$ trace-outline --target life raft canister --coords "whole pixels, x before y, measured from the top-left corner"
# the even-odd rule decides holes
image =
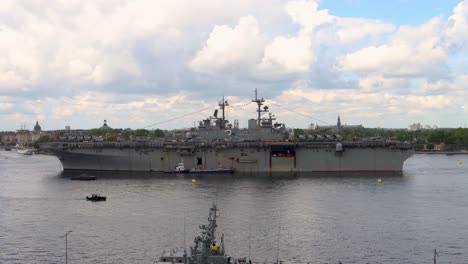
[[[217,243],[213,242],[210,246],[211,251],[217,251],[219,247],[219,245]]]

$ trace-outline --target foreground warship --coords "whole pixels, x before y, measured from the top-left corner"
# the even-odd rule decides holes
[[[240,129],[236,119],[233,126],[225,117],[225,109],[229,103],[223,99],[219,104],[222,116],[218,117],[218,108],[212,117],[200,121],[197,128],[186,132],[184,139],[169,138],[144,142],[55,142],[42,144],[41,149],[57,156],[61,162],[64,170],[144,171],[175,172],[177,167],[181,165],[189,171],[200,172],[232,171],[245,173],[268,172],[402,172],[403,162],[414,153],[408,143],[380,140],[368,141],[342,141],[340,136],[318,136],[293,139],[284,124],[272,123],[276,118],[269,111],[268,106],[264,106],[265,99],[256,97],[251,101],[257,104],[257,118],[248,120],[248,129]]]
[[[224,240],[223,234],[219,244],[216,241],[217,216],[218,210],[216,204],[214,204],[210,209],[208,220],[208,225],[200,225],[201,232],[194,240],[194,244],[190,249],[190,256],[185,249],[181,251],[175,248],[169,251],[164,251],[160,257],[158,262],[154,263],[174,263],[197,264],[221,264],[238,263],[236,264],[246,263],[246,258],[237,259],[233,259],[225,253]]]

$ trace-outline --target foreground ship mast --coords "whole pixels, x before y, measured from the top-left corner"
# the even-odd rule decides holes
[[[227,263],[230,258],[225,255],[224,248],[224,235],[221,236],[221,244],[216,243],[216,239],[217,217],[218,210],[216,204],[214,204],[210,209],[208,220],[208,226],[202,225],[200,226],[201,234],[196,237],[194,241],[194,245],[191,249],[191,256],[189,259],[189,263],[194,264],[203,264],[210,263],[217,264],[215,263],[223,264]]]
[[[231,258],[225,254],[224,247],[224,237],[222,234],[220,243],[216,242],[217,215],[218,211],[216,204],[214,204],[210,209],[208,220],[208,225],[200,225],[199,227],[201,231],[200,234],[195,237],[194,244],[190,249],[190,256],[187,255],[184,249],[184,254],[178,253],[174,250],[168,253],[164,252],[162,256],[159,259],[160,262],[169,263],[204,264],[228,264],[231,262]],[[245,263],[245,259],[235,261],[238,263]]]

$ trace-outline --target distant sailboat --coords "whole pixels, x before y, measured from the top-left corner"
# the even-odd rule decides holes
[[[34,149],[26,148],[22,148],[18,147],[17,149],[17,153],[19,154],[26,155],[30,155],[34,154]]]
[[[34,154],[36,150],[30,146],[31,143],[29,138],[30,138],[29,132],[24,124],[21,124],[21,129],[19,130],[18,139],[18,143],[16,146],[18,155],[19,154],[26,155],[30,155]]]

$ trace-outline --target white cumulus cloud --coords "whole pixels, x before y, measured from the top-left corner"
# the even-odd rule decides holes
[[[243,67],[247,67],[255,62],[260,55],[264,40],[259,30],[257,20],[251,16],[240,18],[238,24],[233,28],[226,26],[215,26],[206,42],[206,44],[196,55],[194,59],[190,62],[190,66],[194,71],[208,73],[212,73],[229,69],[233,69],[238,70]]]
[[[359,79],[359,87],[364,91],[369,92],[383,90],[394,90],[403,89],[411,87],[411,81],[405,78],[386,77],[380,74],[375,75],[370,75]]]
[[[338,28],[337,34],[340,41],[344,43],[349,43],[353,42],[358,41],[365,38],[377,36],[383,33],[392,32],[395,30],[395,25],[378,20],[373,20],[361,18],[336,18],[336,24]]]
[[[264,57],[258,66],[257,70],[264,75],[273,74],[304,73],[310,71],[317,58],[317,54],[322,46],[336,46],[348,44],[362,39],[394,30],[394,25],[377,20],[372,20],[361,18],[344,18],[330,15],[327,9],[319,9],[319,4],[315,1],[309,1],[301,0],[288,2],[285,9],[292,21],[301,27],[296,36],[276,36],[269,45],[265,47]]]
[[[449,17],[448,22],[447,36],[450,40],[452,45],[457,47],[466,49],[468,42],[468,1],[464,0],[455,7],[453,11],[453,15]]]
[[[311,32],[317,27],[326,24],[334,22],[336,17],[329,14],[328,10],[325,9],[321,10],[318,9],[318,3],[315,1],[311,1],[302,0],[298,1],[294,1],[288,2],[286,7],[286,11],[294,22],[302,26],[302,30],[306,32]]]
[[[440,65],[444,65],[448,55],[441,38],[441,24],[440,19],[436,18],[418,27],[402,26],[390,39],[388,43],[378,46],[369,46],[350,53],[343,56],[338,60],[338,69],[342,71],[369,72],[378,72],[390,75],[409,76],[413,76],[417,75],[422,76],[432,74],[434,69],[439,69]]]
[[[259,71],[264,71],[276,73],[283,73],[306,72],[310,69],[311,64],[315,61],[315,55],[312,50],[311,40],[310,37],[303,36],[289,38],[281,37],[275,38],[272,43],[265,48],[265,52],[262,61],[258,67]]]

